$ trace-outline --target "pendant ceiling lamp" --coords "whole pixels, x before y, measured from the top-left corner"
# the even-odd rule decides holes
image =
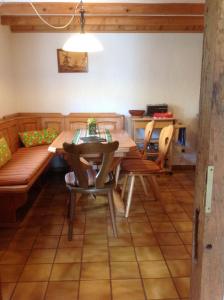
[[[82,0],[81,0],[80,5],[81,3],[80,14],[80,33],[73,34],[65,43],[62,48],[64,51],[77,52],[98,52],[103,50],[103,46],[95,36],[89,33],[85,33],[85,18],[84,13],[85,13]]]
[[[76,52],[95,52],[102,51],[103,47],[101,43],[97,40],[95,36],[89,33],[85,33],[85,15],[84,17],[85,11],[83,6],[83,2],[82,0],[78,3],[76,4],[75,2],[74,13],[67,23],[61,26],[55,26],[49,23],[38,11],[32,1],[27,0],[35,12],[36,14],[43,23],[51,28],[58,30],[60,30],[64,29],[70,25],[74,22],[76,15],[77,8],[80,7],[80,33],[74,34],[66,41],[63,47],[64,52],[65,51]]]

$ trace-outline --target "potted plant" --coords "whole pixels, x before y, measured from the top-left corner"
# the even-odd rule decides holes
[[[87,120],[88,128],[88,134],[91,135],[96,135],[97,133],[97,126],[96,119],[94,118],[90,118]]]

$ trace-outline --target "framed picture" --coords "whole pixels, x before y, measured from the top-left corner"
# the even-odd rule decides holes
[[[61,49],[57,49],[58,68],[58,72],[60,73],[64,73],[83,72],[88,72],[88,53],[84,52],[68,52],[64,51]]]

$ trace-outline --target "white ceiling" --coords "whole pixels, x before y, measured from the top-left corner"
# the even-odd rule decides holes
[[[203,3],[206,1],[204,0],[108,0],[83,0],[84,3],[94,2],[95,3],[120,3],[118,2],[125,3]],[[57,0],[52,0],[54,1],[48,0],[35,0],[31,2],[76,2],[78,1],[70,0],[63,0],[65,1]],[[16,3],[23,2],[29,2],[31,1],[25,0],[16,1],[12,0],[0,0],[0,3],[9,2],[18,2]]]

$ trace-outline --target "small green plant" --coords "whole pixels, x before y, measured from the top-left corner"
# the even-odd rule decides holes
[[[95,118],[89,118],[87,121],[88,127],[88,131],[89,135],[96,135],[97,133],[97,123]]]

